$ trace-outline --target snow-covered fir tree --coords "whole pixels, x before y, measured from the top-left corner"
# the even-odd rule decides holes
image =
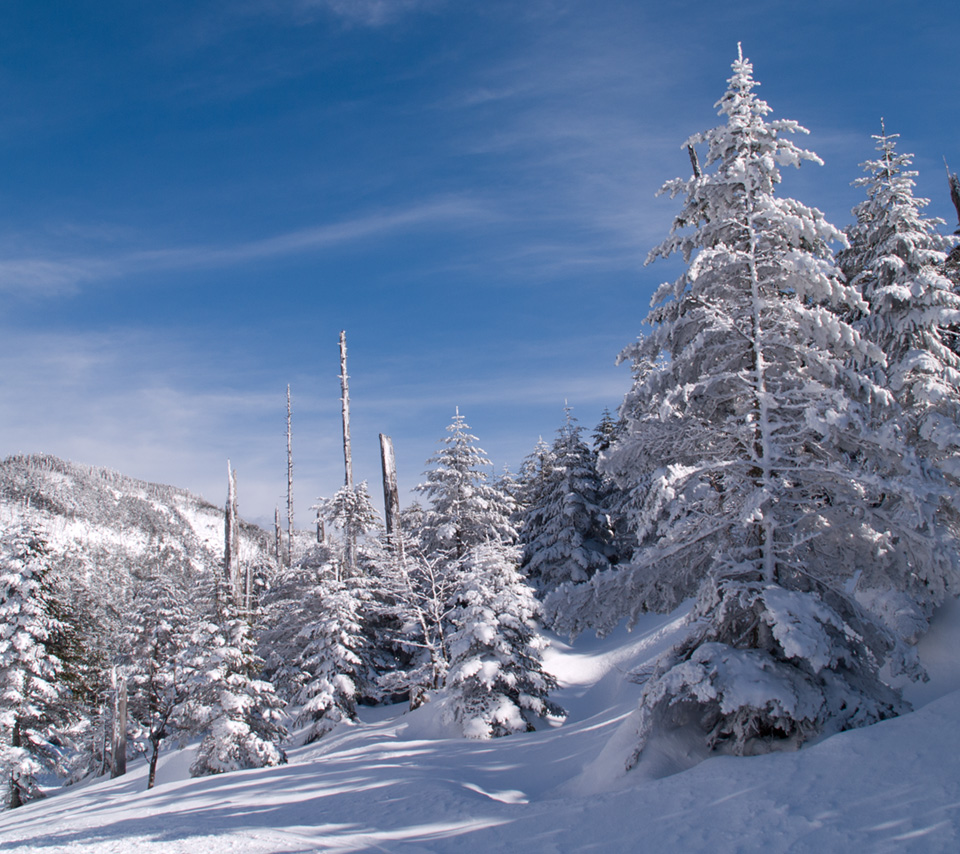
[[[258,624],[259,630],[258,654],[264,659],[263,677],[274,685],[279,696],[290,704],[303,687],[303,673],[298,663],[304,644],[301,632],[321,613],[325,586],[337,577],[338,559],[334,545],[326,543],[315,543],[301,553],[292,566],[282,567],[263,600],[263,610]]]
[[[195,729],[205,733],[190,769],[191,776],[201,776],[245,768],[270,766],[285,763],[285,755],[280,745],[286,733],[282,723],[282,703],[271,684],[258,678],[264,662],[255,653],[254,640],[248,621],[227,610],[218,621],[204,620],[193,632],[193,652],[190,664],[194,671],[189,710]]]
[[[485,542],[514,543],[518,534],[510,523],[513,506],[512,499],[490,484],[488,472],[491,464],[485,453],[476,443],[479,439],[469,433],[469,427],[457,408],[440,451],[427,462],[434,467],[427,472],[427,480],[415,488],[430,499],[430,507],[425,511],[420,536],[426,556],[442,556],[444,560],[459,561],[475,545]]]
[[[960,325],[960,295],[942,271],[953,242],[936,231],[942,220],[922,216],[928,200],[913,196],[915,172],[909,168],[913,155],[896,153],[896,136],[885,132],[875,137],[879,158],[862,164],[869,174],[853,183],[866,189],[868,198],[853,209],[857,221],[847,231],[851,245],[837,256],[847,280],[860,290],[871,311],[855,321],[855,327],[884,350],[887,365],[874,367],[874,378],[892,392],[896,405],[880,407],[876,415],[879,429],[887,432],[888,443],[905,446],[944,475],[940,496],[941,516],[939,527],[917,532],[936,543],[960,510],[960,359],[947,342],[951,329]],[[893,586],[885,579],[872,590],[861,584],[857,594],[870,599],[903,634],[913,639],[924,630],[932,610],[960,580],[945,561],[914,562],[908,548],[892,549],[904,571]],[[882,500],[893,507],[902,499],[893,493]]]
[[[542,502],[550,490],[554,456],[552,447],[540,435],[532,452],[525,457],[521,464],[514,497],[518,505],[520,525],[530,508]],[[519,541],[523,543],[522,533]]]
[[[341,537],[335,542],[337,558],[337,579],[342,580],[349,574],[347,557],[348,541],[352,543],[351,547],[355,549],[357,542],[380,530],[382,524],[379,515],[373,505],[366,482],[362,482],[353,486],[343,486],[329,499],[321,499],[318,504],[319,515],[329,525],[341,533]],[[357,558],[358,567],[361,561]]]
[[[895,657],[900,668],[910,669],[909,663],[898,658],[902,650],[896,637],[879,626],[848,597],[809,578],[807,591],[792,590],[764,581],[755,569],[743,573],[707,577],[689,619],[692,628],[688,636],[654,663],[651,672],[633,673],[632,679],[642,684],[637,745],[626,767],[634,765],[657,730],[699,727],[707,750],[744,755],[801,746],[809,738],[867,725],[896,715],[905,708],[899,694],[884,684],[878,673],[885,657]]]
[[[625,616],[631,622],[644,609],[669,609],[697,591],[706,579],[719,586],[749,576],[758,584],[785,587],[808,602],[784,617],[796,631],[815,631],[807,619],[822,613],[821,587],[836,592],[856,576],[873,583],[904,573],[903,555],[932,574],[948,572],[951,558],[934,554],[931,537],[937,487],[916,459],[872,432],[868,403],[891,404],[891,396],[869,377],[870,365],[883,362],[883,353],[840,316],[868,308],[856,289],[845,283],[830,254],[829,243],[845,239],[817,210],[775,194],[781,168],[819,160],[793,143],[789,135],[803,131],[795,121],[768,121],[769,106],[757,97],[750,63],[739,56],[719,107],[726,124],[689,139],[688,148],[707,144],[706,162],[690,179],[670,181],[663,191],[686,198],[668,239],[651,252],[648,261],[678,253],[690,264],[675,283],[662,285],[653,298],[649,333],[621,355],[633,365],[634,383],[623,404],[624,432],[606,453],[603,465],[625,490],[644,489],[633,523],[638,545],[628,566],[597,574],[574,595],[563,588],[551,604],[565,630],[608,629]],[[721,609],[722,596],[700,617],[714,621],[736,650],[757,650],[762,634],[729,631],[739,611]],[[776,665],[776,678],[789,681],[804,664],[787,653]],[[765,731],[762,697],[752,719],[738,723],[741,730]],[[668,704],[685,696],[683,679],[667,684]],[[860,702],[855,691],[831,705]],[[785,635],[788,625],[769,625],[774,637]],[[889,493],[901,496],[894,506],[883,499]],[[651,693],[644,702],[664,701]],[[884,649],[872,651],[882,661]]]
[[[851,244],[837,258],[848,281],[860,290],[871,309],[856,325],[885,351],[887,365],[876,369],[879,378],[901,404],[895,418],[908,443],[954,478],[960,476],[960,428],[957,421],[960,414],[960,357],[951,351],[944,339],[946,330],[960,322],[960,297],[941,270],[954,241],[939,234],[936,227],[944,221],[921,214],[930,201],[913,196],[916,171],[909,169],[913,155],[896,153],[897,134],[874,136],[880,157],[862,164],[869,175],[853,183],[866,188],[868,198],[853,209],[858,222],[846,230]]]
[[[766,580],[782,582],[808,572],[840,582],[861,570],[865,575],[883,571],[891,537],[898,535],[930,559],[918,533],[930,516],[929,489],[921,468],[871,435],[865,399],[889,404],[892,397],[869,378],[868,367],[883,360],[883,354],[838,315],[868,309],[856,290],[843,282],[828,245],[845,239],[817,210],[775,194],[781,166],[820,161],[813,153],[797,148],[788,135],[804,130],[791,120],[767,121],[768,105],[756,96],[749,62],[739,59],[719,108],[727,123],[690,139],[688,145],[707,143],[706,167],[715,170],[665,184],[664,192],[687,197],[669,238],[651,252],[648,262],[678,252],[691,263],[677,282],[663,285],[653,297],[649,333],[620,356],[632,362],[635,380],[623,403],[624,435],[608,450],[602,465],[627,491],[639,484],[646,490],[632,523],[640,543],[628,567],[597,575],[584,591],[597,607],[583,619],[609,626],[646,608],[670,608],[695,592],[706,574],[725,568],[758,567]],[[903,493],[904,503],[894,511],[879,500],[891,488]]]
[[[330,578],[315,601],[317,615],[300,630],[298,638],[301,648],[297,661],[300,689],[293,701],[301,707],[297,724],[309,724],[303,743],[314,742],[342,722],[353,722],[356,718],[355,704],[358,692],[358,673],[363,664],[358,652],[364,645],[358,611],[360,602],[355,589],[356,579],[339,581]]]
[[[524,512],[520,538],[523,549],[521,567],[528,579],[542,594],[566,582],[580,583],[587,580],[598,571],[608,568],[613,535],[608,514],[600,505],[601,480],[596,468],[596,455],[582,440],[582,430],[568,407],[565,422],[558,431],[549,456],[549,468],[541,471],[540,487],[534,500]]]
[[[539,607],[531,588],[524,583],[517,567],[517,547],[492,542],[474,546],[463,561],[452,619],[455,629],[450,638],[451,665],[447,677],[447,716],[457,723],[465,736],[473,738],[495,737],[533,729],[535,720],[548,715],[563,716],[562,710],[547,697],[556,686],[554,678],[543,670],[541,657],[545,642],[538,633],[535,620]]]
[[[427,692],[437,688],[446,675],[450,662],[449,639],[452,630],[451,615],[461,582],[464,561],[476,546],[487,543],[513,544],[518,536],[512,521],[517,505],[513,498],[490,482],[488,472],[491,464],[457,408],[440,451],[426,462],[435,466],[427,472],[427,480],[416,488],[430,499],[429,506],[423,510],[417,530],[412,532],[417,541],[405,549],[407,560],[396,577],[400,583],[405,635],[400,641],[414,654],[403,676],[414,706],[428,698]]]
[[[138,579],[133,591],[133,598],[137,608],[129,635],[128,664],[125,670],[129,691],[128,710],[134,743],[148,759],[148,790],[155,784],[157,764],[163,742],[172,737],[185,738],[192,729],[187,714],[187,702],[191,697],[193,670],[190,664],[191,634],[198,616],[190,598],[190,591],[183,588],[172,574],[162,572],[162,567],[156,567],[154,571]]]
[[[55,726],[59,716],[57,702],[63,689],[60,682],[63,664],[49,647],[60,627],[49,606],[49,571],[47,543],[39,530],[20,529],[0,541],[0,788],[4,807],[15,808],[42,795],[37,775],[60,764]]]

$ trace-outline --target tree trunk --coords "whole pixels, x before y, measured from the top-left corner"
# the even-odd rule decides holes
[[[228,459],[228,494],[225,511],[225,536],[224,573],[227,589],[227,596],[234,607],[242,606],[242,594],[239,551],[240,532],[237,499],[237,482],[236,471],[232,469]]]
[[[149,765],[147,788],[148,790],[153,788],[155,784],[156,772],[162,739],[160,736],[151,734],[150,739],[152,750]]]
[[[282,534],[279,507],[275,507],[275,560],[278,567],[282,566],[283,553],[282,546]]]
[[[340,356],[342,399],[343,446],[345,471],[345,487],[349,490],[353,489],[352,457],[350,435],[349,393],[347,367],[347,356],[345,331],[341,331],[339,340],[340,350]],[[344,529],[346,571],[348,575],[354,575],[356,566],[356,535],[349,518]]]
[[[292,428],[291,393],[289,383],[287,389],[287,513],[288,535],[288,546],[287,565],[292,567],[293,563],[294,521],[293,486]]]
[[[24,805],[19,784],[15,772],[11,772],[10,779],[10,790],[8,804],[10,810]],[[14,718],[14,723],[11,738],[11,747],[16,748],[22,747],[21,723],[19,715]]]
[[[118,734],[116,758],[116,772],[114,776],[121,776],[126,773],[127,749],[127,712],[128,692],[126,676],[121,673],[118,688],[119,693],[118,712]]]
[[[118,677],[115,666],[111,672],[111,684],[113,691],[113,723],[111,743],[111,778],[115,778],[126,774],[127,732],[127,688],[126,679],[122,674]]]
[[[402,539],[399,524],[399,500],[396,467],[394,451],[391,437],[379,433],[381,452],[386,530],[388,544],[393,550],[398,559],[403,560]]]

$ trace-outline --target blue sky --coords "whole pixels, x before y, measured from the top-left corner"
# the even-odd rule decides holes
[[[960,169],[960,3],[932,0],[912,9],[894,2],[640,2],[556,0],[199,0],[153,4],[101,0],[63,4],[9,1],[0,10],[0,454],[41,451],[192,489],[220,504],[228,456],[239,473],[241,514],[269,517],[285,491],[285,386],[293,386],[297,517],[341,482],[337,336],[348,334],[356,475],[379,497],[379,431],[394,436],[402,491],[414,487],[458,405],[497,467],[517,467],[541,434],[549,439],[562,421],[565,399],[589,431],[605,407],[616,408],[629,383],[629,370],[614,365],[618,351],[638,335],[653,287],[677,273],[668,263],[643,268],[646,252],[666,235],[678,203],[653,196],[664,180],[690,172],[683,140],[717,123],[715,108],[740,40],[776,118],[794,118],[812,131],[804,142],[827,162],[786,175],[783,189],[845,226],[861,192],[851,187],[883,118],[919,168],[918,191],[954,229],[942,158]]]

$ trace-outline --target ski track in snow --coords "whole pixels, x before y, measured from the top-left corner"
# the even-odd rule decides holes
[[[430,737],[442,732],[439,704],[388,718],[384,709],[370,710],[368,724],[340,728],[315,745],[291,751],[288,766],[195,779],[186,777],[192,751],[168,751],[161,763],[158,786],[147,794],[142,762],[123,778],[70,787],[41,802],[0,814],[0,854],[108,854],[197,854],[289,852],[459,852],[466,851],[583,852],[677,851],[692,852],[955,852],[960,850],[960,673],[955,653],[960,646],[960,604],[953,602],[943,609],[919,650],[934,678],[907,691],[918,711],[862,730],[839,734],[800,751],[749,758],[715,757],[666,778],[622,770],[632,731],[631,717],[640,688],[624,680],[622,674],[665,649],[682,629],[678,616],[650,618],[631,635],[621,631],[603,641],[583,637],[574,648],[557,640],[546,661],[563,686],[556,697],[571,713],[564,725],[490,741]]]

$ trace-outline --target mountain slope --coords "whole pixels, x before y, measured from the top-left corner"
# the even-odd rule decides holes
[[[109,470],[67,462],[48,455],[11,456],[0,462],[0,529],[11,529],[22,523],[41,526],[55,554],[84,553],[96,567],[110,571],[130,568],[148,559],[161,548],[176,552],[197,573],[222,564],[224,510],[182,489],[137,480]],[[241,559],[260,566],[270,563],[267,535],[254,525],[241,526]]]

